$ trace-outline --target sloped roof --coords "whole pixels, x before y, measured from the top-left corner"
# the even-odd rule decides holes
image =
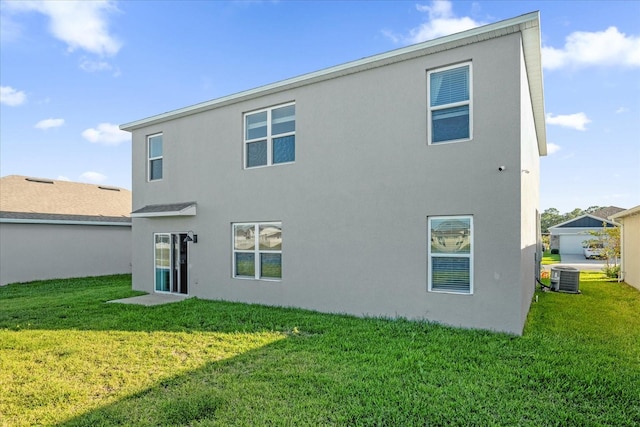
[[[131,213],[132,218],[139,217],[143,218],[159,216],[196,216],[196,202],[184,202],[182,203],[148,205]]]
[[[592,214],[585,214],[578,217],[568,220],[556,225],[549,227],[549,229],[567,228],[602,228],[604,222],[606,225],[606,227],[614,227],[615,225],[612,221],[605,218],[601,218],[596,216]]]
[[[597,210],[593,212],[591,212],[591,215],[600,218],[604,219],[608,219],[609,217],[625,210],[626,209],[614,206],[608,206],[610,207],[605,207]]]
[[[616,220],[630,216],[640,214],[640,205],[639,205],[632,208],[625,210],[620,211],[615,213],[615,214],[610,215],[609,219]]]
[[[28,214],[50,214],[92,217],[129,217],[132,205],[132,198],[131,191],[121,188],[74,182],[36,178],[17,175],[11,175],[0,178],[0,211]]]

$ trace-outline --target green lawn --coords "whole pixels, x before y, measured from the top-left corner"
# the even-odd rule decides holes
[[[130,289],[130,275],[41,282],[0,287],[0,426],[58,425],[65,426],[355,425],[386,426],[462,425],[519,425],[540,426],[591,425],[630,426],[640,424],[640,292],[624,284],[604,281],[600,273],[582,274],[580,295],[537,292],[523,338],[484,331],[461,330],[427,323],[321,314],[307,311],[191,299],[163,306],[149,307],[104,303],[112,299],[136,295]]]
[[[543,253],[542,264],[543,265],[548,265],[553,264],[560,263],[561,259],[560,255],[558,254],[551,254],[550,251],[546,251]]]

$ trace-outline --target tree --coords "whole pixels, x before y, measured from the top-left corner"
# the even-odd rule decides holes
[[[595,205],[589,207],[585,210],[584,211],[585,214],[590,214],[597,211],[604,208],[604,207]]]
[[[607,227],[607,223],[603,221],[603,229],[599,231],[591,231],[590,234],[594,237],[583,242],[589,247],[595,249],[601,249],[601,254],[605,261],[605,267],[602,269],[606,276],[614,278],[617,277],[620,269],[618,262],[620,255],[621,248],[620,241],[620,228],[616,226],[612,227]]]
[[[563,217],[560,213],[556,208],[549,208],[542,212],[540,219],[541,221],[541,233],[547,233],[549,232],[548,228],[556,224],[563,222]]]
[[[575,208],[570,212],[562,214],[555,208],[547,208],[541,215],[541,233],[549,233],[549,227],[562,223],[581,216],[585,214],[590,214],[603,208],[595,205],[588,207],[585,211],[579,208]]]
[[[568,220],[576,218],[581,216],[585,214],[585,213],[582,209],[578,208],[576,208],[569,213],[565,214],[566,219],[564,220]]]

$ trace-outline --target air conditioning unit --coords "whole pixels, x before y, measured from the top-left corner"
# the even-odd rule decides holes
[[[551,289],[554,291],[572,293],[579,293],[579,282],[580,272],[577,268],[565,266],[557,266],[551,268]]]

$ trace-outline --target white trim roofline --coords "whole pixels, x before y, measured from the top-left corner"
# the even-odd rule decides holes
[[[539,151],[539,155],[546,155],[547,151],[541,54],[540,21],[538,11],[431,40],[353,61],[255,88],[149,117],[120,125],[120,129],[129,132],[147,126],[217,108],[244,100],[327,80],[394,63],[514,33],[521,32],[525,63],[529,84]]]

